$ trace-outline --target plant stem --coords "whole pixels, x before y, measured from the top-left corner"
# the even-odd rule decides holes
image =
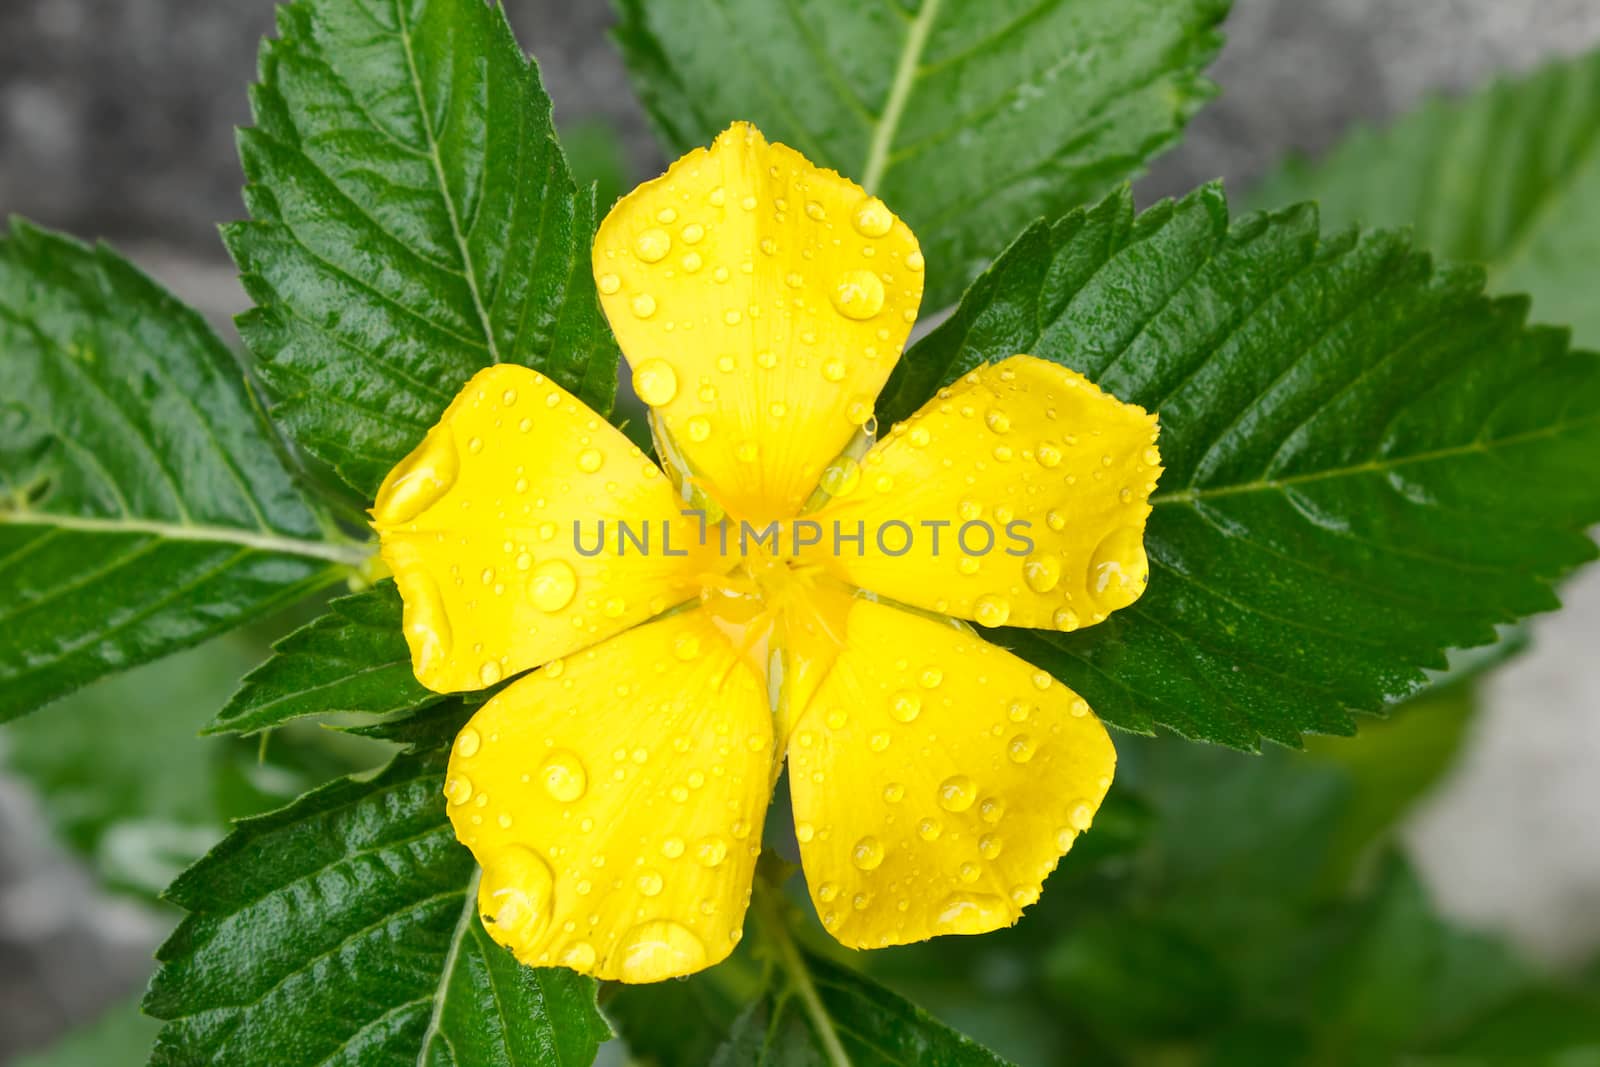
[[[785,915],[787,907],[781,889],[758,877],[755,883],[751,911],[761,936],[772,948],[775,961],[784,974],[793,993],[799,1000],[818,1037],[830,1067],[852,1067],[850,1059],[841,1042],[836,1028],[814,984],[809,970],[790,932]]]

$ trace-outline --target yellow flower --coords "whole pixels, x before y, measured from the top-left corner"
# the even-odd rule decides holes
[[[601,300],[646,404],[667,473],[563,389],[526,367],[495,365],[471,379],[421,445],[386,478],[372,515],[405,604],[404,626],[418,680],[439,692],[475,690],[536,667],[483,706],[455,741],[445,788],[454,828],[482,866],[478,900],[489,933],[524,961],[635,983],[691,973],[724,959],[740,936],[769,796],[785,757],[803,868],[823,925],[847,947],[876,947],[1011,925],[1094,814],[1110,783],[1116,756],[1104,728],[1075,693],[959,622],[1073,630],[1137,599],[1148,577],[1141,536],[1159,466],[1155,419],[1058,365],[1023,355],[971,372],[873,444],[873,403],[905,344],[920,301],[923,261],[914,236],[878,198],[739,123],[618,203],[598,230],[592,259]]]

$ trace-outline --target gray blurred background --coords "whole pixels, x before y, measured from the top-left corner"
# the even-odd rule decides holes
[[[214,226],[241,213],[232,130],[247,121],[246,86],[253,76],[257,41],[273,24],[269,0],[0,0],[0,210],[89,238],[106,238],[222,324],[245,304]],[[1566,612],[1536,624],[1533,648],[1494,677],[1462,763],[1409,821],[1408,842],[1438,901],[1455,916],[1508,933],[1529,952],[1558,964],[1576,961],[1600,942],[1600,586],[1598,567],[1568,587]],[[1212,72],[1224,94],[1197,118],[1184,145],[1160,161],[1140,188],[1146,199],[1180,192],[1219,175],[1240,192],[1289,150],[1318,153],[1355,122],[1378,121],[1411,107],[1423,94],[1467,89],[1496,72],[1517,70],[1600,45],[1600,0],[1236,0],[1227,48]],[[107,897],[43,830],[38,801],[14,779],[0,778],[0,1062],[34,1048],[141,987],[168,919],[135,903]],[[630,182],[656,173],[664,165],[604,32],[611,18],[603,0],[505,0],[525,46],[537,56],[563,126],[600,122],[618,131],[621,163]],[[196,728],[216,709],[196,706]]]

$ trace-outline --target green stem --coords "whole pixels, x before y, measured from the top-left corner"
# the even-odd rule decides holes
[[[836,1028],[814,984],[809,970],[790,932],[785,916],[787,905],[779,888],[758,877],[755,883],[751,911],[763,940],[772,948],[775,961],[784,974],[794,995],[798,998],[820,1041],[830,1067],[852,1067],[850,1059],[842,1044]]]

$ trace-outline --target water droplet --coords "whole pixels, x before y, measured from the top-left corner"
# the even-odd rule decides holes
[[[709,835],[696,842],[694,857],[698,863],[707,868],[714,868],[720,866],[724,861],[728,853],[729,846],[726,840],[717,835]]]
[[[919,425],[911,428],[907,435],[908,441],[914,446],[919,448],[924,447],[930,442],[931,436],[928,430],[924,427]]]
[[[385,481],[377,496],[373,510],[374,520],[381,525],[396,525],[411,521],[436,502],[455,484],[459,474],[459,457],[451,430],[441,426],[431,431],[420,445],[396,466]]]
[[[676,837],[669,837],[663,841],[661,848],[662,854],[669,859],[676,859],[683,855],[685,848],[685,844],[682,838]]]
[[[689,223],[682,228],[681,232],[681,236],[684,241],[689,244],[694,244],[702,240],[705,235],[705,229],[701,224],[695,223]]]
[[[935,923],[940,930],[947,933],[974,934],[986,932],[1005,925],[1011,920],[1011,914],[1004,899],[996,895],[988,894],[954,893],[944,899],[940,904]]]
[[[870,871],[875,869],[883,863],[884,855],[883,845],[874,837],[866,836],[857,841],[852,850],[851,855],[853,864],[858,868],[864,871]]]
[[[590,448],[580,451],[576,462],[580,470],[586,473],[593,473],[599,470],[604,463],[604,453],[597,449]]]
[[[550,754],[542,764],[538,773],[545,790],[552,798],[562,803],[571,803],[582,797],[587,789],[587,775],[581,759],[572,751],[559,749]]]
[[[906,256],[905,262],[906,268],[914,272],[921,272],[925,266],[925,260],[923,255],[918,251],[913,251]]]
[[[642,232],[636,238],[634,248],[639,259],[647,263],[656,263],[667,255],[671,247],[671,239],[665,230],[653,227]]]
[[[837,382],[842,380],[846,377],[848,369],[846,362],[840,358],[833,358],[825,362],[822,369],[823,378],[831,382]]]
[[[493,852],[483,862],[483,872],[478,889],[478,906],[481,914],[493,921],[489,928],[496,940],[504,944],[527,947],[539,938],[552,915],[554,877],[549,865],[537,854],[524,846],[510,845]]]
[[[1075,699],[1070,709],[1070,714],[1074,717],[1082,718],[1088,715],[1089,711],[1088,704],[1080,698]]]
[[[1003,434],[1009,432],[1011,425],[1010,417],[1003,411],[999,409],[990,409],[985,415],[985,423],[991,431],[997,434]]]
[[[881,279],[873,272],[862,270],[853,270],[842,273],[836,281],[830,293],[832,303],[842,316],[856,320],[864,320],[872,318],[882,310],[885,299],[885,291]]]
[[[915,720],[920,713],[922,706],[921,698],[917,694],[907,691],[902,691],[895,694],[890,705],[890,715],[901,723],[909,723]]]
[[[976,788],[971,779],[964,775],[955,775],[944,780],[938,788],[938,801],[941,807],[950,812],[961,812],[969,809],[976,799]]]
[[[974,605],[974,617],[981,625],[992,628],[1004,625],[1009,618],[1011,608],[1009,601],[1002,597],[990,593],[978,598]]]
[[[978,846],[980,855],[985,859],[992,860],[999,856],[1003,848],[1003,841],[998,834],[986,834],[979,838]]]
[[[722,207],[726,201],[726,192],[724,187],[718,186],[713,189],[707,196],[707,202],[713,206]]]
[[[1087,581],[1089,592],[1103,609],[1109,611],[1124,607],[1138,599],[1148,582],[1148,559],[1143,546],[1142,529],[1129,526],[1114,531],[1101,541],[1091,557]]]
[[[852,225],[861,235],[871,238],[879,238],[889,233],[894,221],[893,215],[882,201],[876,197],[868,197],[857,206],[852,216]]]
[[[1052,617],[1052,622],[1055,628],[1063,632],[1070,632],[1075,630],[1080,626],[1080,621],[1076,613],[1072,609],[1063,607],[1056,610]]]
[[[675,397],[678,387],[677,375],[671,365],[660,359],[652,359],[644,362],[634,370],[632,379],[635,390],[642,401],[653,407],[664,405]]]
[[[1079,831],[1087,830],[1091,826],[1094,813],[1094,807],[1087,802],[1079,802],[1072,807],[1069,812],[1069,821],[1074,828]]]
[[[1028,762],[1033,756],[1037,749],[1037,743],[1027,734],[1018,734],[1011,739],[1007,749],[1009,758],[1014,762],[1020,764]]]
[[[1036,688],[1042,691],[1048,690],[1053,683],[1053,679],[1047,672],[1041,671],[1033,673],[1032,680]]]
[[[826,210],[823,204],[814,200],[808,200],[805,205],[805,212],[808,217],[815,221],[822,221],[826,219]]]
[[[1055,588],[1059,581],[1061,568],[1059,559],[1052,556],[1036,556],[1025,561],[1023,565],[1024,580],[1030,589],[1037,593],[1046,593]]]
[[[709,419],[704,416],[693,416],[687,421],[687,434],[690,440],[696,442],[702,442],[708,439],[711,434],[711,425]]]
[[[455,747],[456,755],[462,758],[472,758],[481,748],[481,736],[477,730],[469,726],[463,729],[457,736]]]
[[[633,298],[630,306],[634,315],[641,319],[647,319],[654,315],[657,309],[657,303],[654,297],[647,293],[640,293]]]
[[[560,965],[584,973],[588,973],[594,968],[597,958],[595,949],[587,942],[579,941],[572,944],[565,949],[559,959]]]
[[[905,792],[905,788],[903,784],[896,782],[891,782],[886,785],[883,791],[883,797],[886,802],[891,803],[898,803],[903,799]]]
[[[1000,797],[987,797],[980,803],[980,813],[983,821],[992,825],[998,822],[1003,817],[1005,810],[1005,803]]]
[[[1063,457],[1061,450],[1053,444],[1046,443],[1038,446],[1035,452],[1036,459],[1044,468],[1053,468],[1058,467]]]
[[[553,613],[567,606],[575,596],[577,581],[575,573],[569,564],[561,560],[548,560],[537,565],[528,584],[530,598],[538,609],[544,612]]]
[[[797,840],[801,843],[808,843],[815,837],[815,828],[811,823],[804,821],[800,821],[795,823],[795,831]]]
[[[919,822],[917,830],[920,837],[928,842],[936,840],[942,835],[942,825],[937,819],[925,818]]]
[[[466,804],[471,798],[473,794],[473,788],[469,779],[462,775],[457,775],[446,780],[443,791],[449,802],[453,805],[460,806]]]
[[[600,276],[597,280],[597,287],[602,294],[611,295],[619,291],[621,284],[619,276],[613,273],[607,273]]]
[[[888,748],[891,742],[890,734],[884,732],[873,733],[869,741],[869,746],[873,752],[883,752]]]
[[[619,973],[625,983],[647,983],[684,975],[700,970],[705,965],[706,953],[703,943],[688,929],[670,920],[656,920],[633,927],[623,936],[618,947],[621,954]]]
[[[964,882],[970,883],[976,881],[981,875],[981,869],[978,864],[969,861],[961,864],[958,870],[958,877]]]
[[[859,483],[861,475],[860,468],[856,461],[848,457],[844,457],[825,469],[820,479],[821,488],[833,496],[845,496],[854,490]]]
[[[647,897],[655,897],[661,892],[664,885],[664,880],[661,874],[653,869],[647,869],[638,876],[637,887],[642,894]]]
[[[1152,446],[1145,449],[1142,457],[1145,464],[1151,466],[1157,466],[1160,462],[1160,455],[1158,449]]]
[[[487,660],[480,666],[479,675],[481,683],[485,686],[493,685],[499,681],[502,676],[502,669],[497,660]]]

